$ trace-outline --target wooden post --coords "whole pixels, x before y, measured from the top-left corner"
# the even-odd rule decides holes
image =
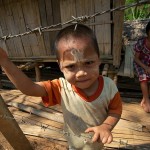
[[[107,76],[108,72],[109,66],[108,64],[105,64],[103,69],[102,74],[103,76]]]
[[[117,77],[117,72],[116,68],[112,65],[110,65],[108,73],[108,77],[112,79],[115,83],[116,84],[117,84],[118,76]]]
[[[33,148],[31,146],[29,142],[23,133],[19,126],[15,120],[13,116],[7,107],[3,99],[0,94],[0,130],[1,132],[10,144],[15,150],[33,150]]]
[[[35,66],[36,79],[36,82],[39,82],[41,79],[41,74],[38,62]]]
[[[116,75],[115,73],[113,80],[116,85],[117,85],[118,79],[117,73]]]

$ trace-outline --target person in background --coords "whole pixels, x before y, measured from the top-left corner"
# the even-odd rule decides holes
[[[99,75],[100,57],[99,50],[96,37],[92,30],[88,27],[84,25],[80,24],[74,25],[76,24],[65,27],[61,30],[56,37],[54,44],[55,49],[60,69],[64,75],[64,78],[55,79],[50,81],[33,82],[10,61],[5,52],[1,47],[0,50],[0,64],[8,77],[15,86],[23,93],[27,95],[34,96],[42,97],[42,100],[45,106],[50,106],[60,104],[62,108],[64,119],[64,134],[68,142],[69,148],[71,150],[100,150],[105,143],[109,143],[113,141],[113,137],[111,132],[119,120],[121,116],[122,110],[122,103],[120,95],[118,90],[114,82],[110,78]]]
[[[141,106],[142,106],[145,112],[149,113],[150,111],[150,97],[149,99],[150,93],[150,88],[148,84],[148,83],[150,79],[150,20],[146,26],[146,35],[148,35],[144,37],[139,39],[135,45],[134,48],[135,53],[134,60],[133,64],[138,76],[142,92],[143,96],[143,98],[141,102]]]

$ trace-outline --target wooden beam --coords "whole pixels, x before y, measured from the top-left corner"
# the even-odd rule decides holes
[[[36,78],[36,82],[39,82],[41,79],[41,74],[40,70],[39,65],[40,64],[36,63],[35,68]]]
[[[0,130],[1,132],[8,141],[12,147],[16,150],[21,150],[19,149],[26,150],[33,150],[29,142],[23,133],[19,126],[15,120],[14,118],[13,120],[13,116],[8,109],[5,103],[4,102],[3,98],[0,95]]]

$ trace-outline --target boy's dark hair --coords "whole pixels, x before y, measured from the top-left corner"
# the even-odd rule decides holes
[[[98,57],[100,56],[99,49],[96,37],[92,29],[86,26],[87,25],[79,24],[72,24],[74,25],[70,25],[66,27],[61,30],[60,30],[55,39],[54,44],[54,49],[56,53],[57,59],[59,60],[58,44],[59,42],[62,38],[66,38],[67,39],[69,35],[73,36],[74,37],[80,37],[85,36],[90,38],[91,40],[91,42],[95,50],[98,55]]]
[[[150,20],[146,26],[146,33],[148,36],[148,34],[150,30]]]

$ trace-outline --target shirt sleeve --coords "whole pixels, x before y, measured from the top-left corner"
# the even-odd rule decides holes
[[[117,114],[121,115],[122,113],[122,101],[120,95],[120,93],[118,92],[114,95],[113,99],[111,99],[109,106],[109,114]]]
[[[61,90],[60,81],[57,79],[51,81],[50,80],[46,81],[44,81],[42,82],[44,86],[47,93],[47,96],[43,97],[42,96],[42,100],[44,104],[46,107],[51,106],[58,104],[62,103],[61,102],[61,99],[60,88]]]

